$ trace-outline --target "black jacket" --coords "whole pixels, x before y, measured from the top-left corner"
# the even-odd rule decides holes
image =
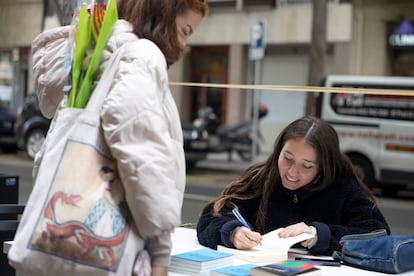
[[[303,222],[316,228],[318,235],[318,241],[309,251],[320,254],[331,255],[334,250],[342,250],[339,241],[343,235],[362,233],[385,228],[389,234],[390,229],[378,207],[367,198],[364,192],[355,180],[349,181],[338,181],[329,185],[321,191],[311,192],[301,188],[294,191],[285,189],[282,185],[278,183],[270,201],[263,234],[281,227],[285,227],[298,222]],[[231,232],[241,224],[231,213],[231,207],[225,206],[221,211],[222,216],[213,217],[211,213],[212,205],[209,205],[200,217],[197,226],[197,236],[200,243],[205,246],[215,249],[217,245],[223,245],[229,247],[234,247],[230,240]],[[250,199],[252,200],[234,201],[240,212],[254,229],[256,215],[259,204],[259,199]]]

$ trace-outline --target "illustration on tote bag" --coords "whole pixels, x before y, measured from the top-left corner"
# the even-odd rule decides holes
[[[92,146],[69,139],[58,165],[42,212],[29,243],[30,248],[46,253],[69,259],[73,261],[110,270],[116,270],[123,252],[129,231],[128,224],[127,208],[122,187],[117,177],[115,162],[102,154]]]

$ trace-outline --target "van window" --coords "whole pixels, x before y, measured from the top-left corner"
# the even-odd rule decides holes
[[[332,109],[339,115],[349,115],[361,117],[376,118],[381,118],[395,120],[406,120],[410,121],[414,120],[414,96],[394,95],[358,94],[334,93],[332,95],[330,104]],[[358,88],[383,89],[379,87],[365,86],[367,87],[360,87]],[[401,90],[401,87],[389,87],[389,89],[396,89]],[[351,87],[347,85],[341,87]]]

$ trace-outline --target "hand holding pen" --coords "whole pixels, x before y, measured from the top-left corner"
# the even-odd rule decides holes
[[[236,207],[232,211],[232,212],[238,220],[242,223],[244,227],[239,227],[234,230],[232,234],[232,241],[234,246],[239,249],[250,249],[256,246],[261,243],[262,237],[260,233],[254,231],[253,229],[247,222]]]

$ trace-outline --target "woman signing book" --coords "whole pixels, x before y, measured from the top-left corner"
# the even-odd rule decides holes
[[[278,228],[284,228],[278,235],[283,238],[296,236],[302,233],[312,234],[313,238],[304,241],[300,244],[314,253],[329,255],[335,250],[341,250],[339,241],[343,235],[363,233],[385,228],[389,234],[390,229],[384,217],[375,202],[375,198],[356,173],[350,160],[341,152],[337,133],[327,122],[310,116],[305,116],[291,123],[281,131],[275,142],[273,152],[265,162],[251,166],[244,171],[240,178],[230,183],[219,197],[208,203],[203,210],[197,226],[197,236],[200,243],[213,249],[220,245],[240,249],[251,249],[262,241],[262,235]],[[232,212],[235,207],[248,225],[248,227]]]

